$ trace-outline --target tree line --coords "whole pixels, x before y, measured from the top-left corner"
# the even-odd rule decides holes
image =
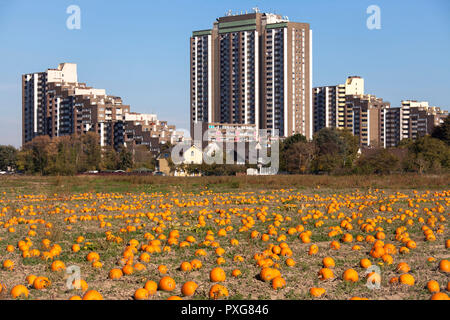
[[[426,135],[415,140],[407,139],[401,141],[397,148],[368,148],[360,150],[358,139],[350,131],[331,128],[325,128],[316,133],[311,141],[307,141],[305,137],[298,134],[285,139],[280,146],[280,170],[290,173],[305,174],[383,174],[413,172],[422,173],[441,173],[450,171],[450,117],[446,117],[444,123],[434,129],[432,135]]]
[[[444,123],[434,129],[433,133],[415,140],[402,140],[397,148],[371,148],[360,150],[358,138],[348,131],[331,128],[325,128],[316,133],[310,142],[305,136],[297,134],[283,140],[280,144],[280,172],[296,174],[384,174],[410,172],[425,173],[441,173],[450,171],[450,117],[447,117]],[[83,135],[64,136],[51,139],[49,136],[39,136],[27,143],[19,150],[11,146],[0,146],[0,172],[12,169],[28,174],[53,175],[72,175],[89,171],[127,170],[133,168],[144,168],[155,171],[156,158],[145,145],[137,146],[131,150],[122,146],[116,150],[111,147],[101,147],[98,142],[99,137],[96,133],[90,132]],[[244,174],[251,165],[184,165],[180,168],[189,173],[201,173],[205,175],[229,175]],[[161,150],[170,149],[170,145],[163,145]]]

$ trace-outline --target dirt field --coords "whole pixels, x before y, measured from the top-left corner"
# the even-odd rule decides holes
[[[217,282],[228,290],[228,299],[348,299],[356,297],[372,299],[430,299],[433,294],[426,286],[431,279],[437,281],[440,291],[448,295],[450,275],[448,268],[450,256],[449,242],[450,196],[449,176],[350,177],[300,176],[172,179],[167,177],[0,177],[0,299],[12,299],[11,289],[18,285],[26,286],[29,299],[68,299],[75,296],[84,297],[86,291],[95,290],[105,299],[133,299],[136,291],[150,281],[158,283],[163,276],[170,276],[177,284],[173,291],[147,291],[148,299],[166,299],[174,295],[187,299],[209,299],[211,287]],[[79,266],[81,278],[88,286],[87,290],[69,289],[67,267]],[[368,259],[380,280],[378,289],[368,284],[367,269],[361,266],[361,259]],[[335,265],[327,267],[333,274],[330,279],[322,280],[318,277],[325,257],[331,257]],[[33,281],[25,279],[31,275],[48,278],[51,283],[47,288],[36,289]],[[217,267],[225,270],[226,280],[211,282],[210,271]],[[198,286],[193,296],[185,296],[180,289],[188,281],[194,281]],[[118,279],[109,279],[110,269],[129,271],[131,265],[132,274],[124,274]],[[319,297],[312,297],[310,288],[322,288],[326,291]],[[179,270],[183,261],[194,267],[189,271]],[[61,271],[52,271],[56,260],[63,262]],[[343,273],[349,268],[356,272],[347,272],[354,281],[344,279]],[[409,271],[398,270],[398,265],[403,262],[409,266]],[[100,258],[87,261],[90,252],[96,252]],[[8,260],[14,263],[12,270],[3,264]],[[165,275],[158,269],[162,264],[168,268]],[[273,281],[270,277],[278,275],[284,280]],[[412,278],[401,274],[411,274],[414,284],[406,284]],[[239,270],[241,274],[233,277],[233,270]],[[281,288],[274,289],[272,285],[280,283]]]

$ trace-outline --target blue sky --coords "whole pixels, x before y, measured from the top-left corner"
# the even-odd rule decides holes
[[[61,62],[78,63],[78,80],[99,88],[105,88],[109,94],[121,96],[133,111],[157,114],[159,118],[183,128],[189,128],[189,38],[193,30],[210,28],[217,17],[223,16],[230,9],[234,12],[249,11],[256,6],[263,12],[270,12],[288,16],[291,21],[310,23],[313,33],[314,86],[342,83],[350,75],[359,75],[365,78],[367,92],[381,97],[397,107],[402,99],[427,100],[433,105],[449,108],[450,72],[450,0],[341,0],[280,0],[276,1],[240,0],[215,1],[211,0],[174,0],[170,1],[42,0],[0,0],[0,144],[21,145],[21,74],[41,71],[55,67]],[[367,7],[374,4],[381,8],[381,30],[370,30],[366,27]],[[81,30],[66,29],[67,7],[74,4],[81,8]]]

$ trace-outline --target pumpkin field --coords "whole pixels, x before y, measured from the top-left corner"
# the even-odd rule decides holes
[[[376,177],[373,184],[363,179],[352,186],[348,177],[334,178],[328,183],[321,177],[304,184],[278,178],[259,177],[260,185],[238,177],[215,181],[206,178],[184,179],[182,185],[170,180],[148,178],[134,181],[130,178],[116,179],[89,177],[58,178],[10,177],[0,179],[0,299],[61,300],[95,300],[236,299],[240,300],[303,299],[329,300],[368,299],[450,299],[450,190],[447,177],[434,177],[420,187],[421,178],[409,177],[411,183],[399,186]]]

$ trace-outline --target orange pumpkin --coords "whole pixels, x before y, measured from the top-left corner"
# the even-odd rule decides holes
[[[333,258],[329,257],[324,257],[322,261],[324,269],[325,268],[331,268],[335,267],[335,263]]]
[[[311,296],[316,297],[320,297],[326,293],[326,290],[324,288],[320,288],[314,287],[310,289],[310,292],[309,290]]]
[[[192,270],[192,266],[190,262],[182,262],[180,266],[180,270],[183,271],[188,272],[186,271],[190,271]]]
[[[90,290],[85,293],[83,297],[83,300],[103,300],[103,298],[101,294],[98,291],[94,290]]]
[[[276,290],[279,289],[283,288],[286,284],[286,281],[280,276],[278,276],[272,279],[272,288]]]
[[[328,268],[322,268],[318,273],[320,281],[321,280],[326,280],[334,278],[334,275],[332,270]]]
[[[441,260],[439,264],[439,270],[442,272],[449,273],[450,271],[450,261],[445,259],[443,260]]]
[[[99,261],[100,259],[100,257],[98,253],[94,252],[91,252],[86,256],[86,260],[90,262]]]
[[[123,275],[123,274],[122,270],[115,268],[117,269],[111,269],[109,273],[109,278],[112,279],[117,280],[115,279],[120,279]]]
[[[156,294],[158,286],[156,282],[152,281],[147,281],[145,284],[144,288],[146,289],[150,296],[151,295]]]
[[[225,272],[222,268],[216,267],[210,271],[210,280],[213,282],[222,282],[226,280],[226,276]]]
[[[209,297],[212,299],[219,299],[223,297],[228,297],[229,295],[227,288],[222,285],[218,284],[214,284],[210,289],[209,293]]]
[[[449,296],[445,293],[439,292],[438,293],[434,293],[431,298],[431,300],[450,300]]]
[[[194,295],[196,290],[198,287],[198,286],[195,282],[191,281],[187,281],[189,282],[184,283],[182,287],[181,291],[184,296],[192,296]]]
[[[134,299],[137,300],[147,300],[149,297],[149,292],[144,288],[140,288],[136,290],[134,294]]]
[[[413,286],[415,284],[415,280],[413,276],[411,274],[405,273],[399,277],[400,284],[401,283],[409,286]]]
[[[33,283],[33,287],[38,290],[41,290],[47,288],[51,285],[51,281],[48,278],[40,276],[35,279]]]
[[[430,293],[435,293],[440,291],[440,287],[438,282],[434,280],[431,280],[427,282],[427,289],[428,289]]]
[[[27,288],[25,286],[21,285],[17,285],[12,288],[10,293],[11,295],[14,299],[21,298],[28,298],[29,292]]]
[[[159,284],[159,289],[160,289],[164,291],[172,291],[175,289],[176,285],[175,280],[172,278],[168,276],[164,276],[164,277],[160,279]]]
[[[353,269],[347,269],[343,274],[343,280],[346,281],[357,282],[359,278],[358,275],[358,273]]]
[[[53,262],[51,266],[51,270],[55,272],[60,271],[62,271],[66,269],[65,265],[62,261],[58,260],[57,260],[53,261]]]

